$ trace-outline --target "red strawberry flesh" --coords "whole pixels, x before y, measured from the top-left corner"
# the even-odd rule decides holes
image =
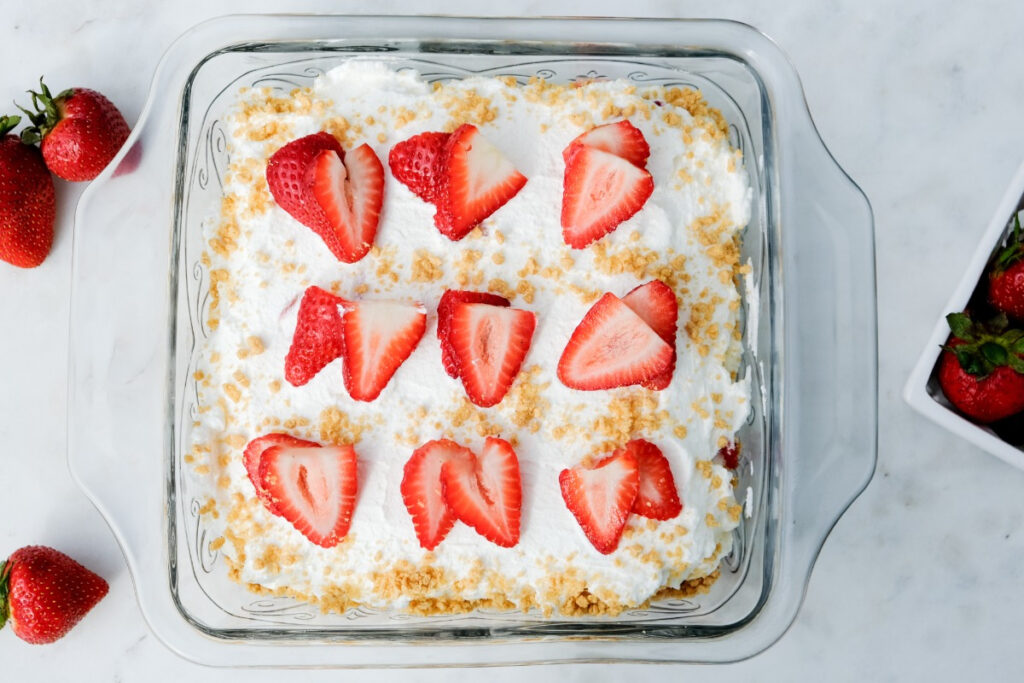
[[[563,150],[563,158],[566,162],[575,150],[575,146],[584,145],[618,156],[641,168],[645,166],[651,150],[641,131],[626,119],[618,122],[598,126],[578,136]]]
[[[440,157],[451,134],[442,132],[425,132],[398,143],[394,146],[389,154],[389,166],[394,177],[409,188],[412,192],[425,201],[431,203],[437,200],[440,171]]]
[[[634,455],[625,449],[621,449],[590,467],[582,465],[560,471],[559,482],[563,499],[592,545],[603,554],[611,554],[617,548],[637,495],[639,484],[638,464]]]
[[[294,386],[301,386],[307,383],[328,364],[343,354],[344,348],[341,306],[345,303],[343,299],[316,286],[311,286],[306,290],[300,303],[293,340],[285,359],[285,379]]]
[[[363,401],[371,401],[377,398],[399,367],[413,351],[424,334],[426,322],[426,314],[421,305],[395,301],[363,301],[347,302],[342,320],[344,332],[344,364],[343,369],[345,384],[352,399]]]
[[[322,210],[313,194],[310,179],[310,171],[317,156],[325,150],[334,150],[343,161],[345,152],[333,136],[325,132],[319,132],[293,140],[274,152],[267,163],[266,174],[269,189],[276,203],[285,211],[299,222],[317,232],[334,252],[335,245],[330,243],[334,233],[329,230]]]
[[[664,373],[670,366],[673,350],[649,325],[613,294],[607,292],[588,312],[573,333],[559,361],[557,373],[560,380],[568,387],[583,390],[599,390],[642,383]]]
[[[616,229],[619,225],[639,212],[653,192],[653,180],[648,172],[617,156],[586,145],[578,145],[568,153],[564,177],[561,221],[564,242],[574,249],[582,249]]]
[[[739,463],[740,447],[738,442],[731,442],[720,448],[717,454],[721,456],[724,466],[729,469],[734,470],[738,467]]]
[[[646,388],[654,390],[663,390],[671,383],[676,361],[675,341],[678,315],[678,303],[675,295],[670,287],[660,280],[654,280],[636,288],[623,297],[622,301],[660,336],[672,349],[672,356],[668,370],[642,383]]]
[[[301,439],[284,433],[271,433],[253,439],[246,447],[243,454],[243,463],[249,478],[255,489],[258,499],[273,512],[277,512],[273,509],[270,495],[263,487],[259,473],[263,455],[270,447],[277,445],[299,447],[317,447],[321,444]]]
[[[474,456],[468,449],[450,440],[442,439],[428,442],[414,451],[405,466],[400,489],[406,507],[412,519],[416,535],[422,548],[432,551],[445,537],[456,521],[456,516],[444,501],[441,477],[442,465],[452,460],[471,460]]]
[[[464,124],[451,134],[442,152],[435,224],[442,233],[454,241],[460,240],[475,227],[500,208],[519,192],[527,181],[526,177],[517,171],[509,160],[471,124]]]
[[[446,372],[451,378],[459,378],[459,370],[458,361],[455,356],[451,341],[451,319],[455,306],[460,303],[481,303],[506,307],[510,305],[509,300],[496,294],[459,290],[446,290],[440,300],[437,310],[437,333],[440,344],[442,356],[442,362]]]
[[[507,393],[519,371],[529,349],[536,323],[535,315],[528,311],[480,303],[458,303],[452,314],[450,337],[463,385],[471,401],[480,407],[490,407],[500,402]]]
[[[10,619],[14,634],[29,644],[47,644],[57,641],[65,635],[108,593],[109,587],[105,580],[67,555],[51,548],[42,546],[28,546],[17,550],[4,562],[0,562],[0,628]]]
[[[344,263],[355,263],[364,257],[373,245],[383,204],[384,172],[383,167],[375,153],[368,145],[363,144],[344,155],[344,159],[334,150],[324,150],[317,155],[312,163],[313,183],[313,194],[334,234],[336,247],[335,256]]]
[[[459,520],[474,528],[479,534],[501,547],[513,547],[519,542],[522,494],[519,464],[515,451],[508,442],[496,437],[488,437],[480,454],[466,459],[453,459],[444,463],[441,474],[444,500]]]
[[[272,511],[288,521],[314,544],[327,548],[337,545],[348,533],[355,505],[357,490],[357,456],[352,446],[305,447],[279,445],[270,447],[264,452],[260,466],[260,482],[271,498]]]
[[[667,520],[675,517],[681,512],[682,507],[668,460],[656,445],[643,439],[629,441],[624,448],[635,457],[638,465],[639,478],[637,495],[632,508],[633,513],[656,520]]]

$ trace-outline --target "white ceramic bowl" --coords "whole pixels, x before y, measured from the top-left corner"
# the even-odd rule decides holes
[[[965,309],[981,278],[994,250],[1000,247],[1012,227],[1012,217],[1020,211],[1024,193],[1024,163],[1021,164],[1000,202],[965,272],[938,320],[904,388],[904,397],[911,407],[931,420],[1017,468],[1024,469],[1024,451],[1001,438],[992,428],[974,423],[957,413],[943,394],[938,384],[936,368],[942,345],[946,342],[950,332],[945,315],[952,312],[959,312]]]

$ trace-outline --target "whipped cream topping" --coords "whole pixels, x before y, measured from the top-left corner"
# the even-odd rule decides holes
[[[477,604],[562,611],[584,591],[612,610],[641,604],[664,587],[711,574],[728,551],[743,508],[735,501],[731,474],[714,457],[720,446],[732,440],[749,413],[750,381],[734,375],[741,349],[737,321],[744,266],[738,262],[737,236],[750,217],[750,189],[742,161],[696,93],[642,88],[620,80],[568,87],[495,78],[468,78],[433,87],[412,70],[394,71],[386,62],[352,60],[320,77],[313,87],[282,98],[263,91],[244,91],[228,126],[231,161],[220,212],[207,223],[211,285],[207,338],[194,363],[200,414],[189,430],[189,485],[207,497],[208,522],[226,541],[218,541],[234,579],[341,609],[357,603],[418,611],[447,611]],[[474,123],[529,180],[519,193],[459,243],[448,240],[432,224],[433,209],[386,172],[385,198],[374,250],[357,264],[338,263],[318,237],[270,201],[262,174],[268,156],[291,139],[327,129],[348,149],[367,142],[386,165],[391,145],[424,131],[453,129],[462,122]],[[520,463],[523,488],[521,539],[514,548],[499,548],[460,522],[432,553],[420,548],[399,490],[404,464],[418,444],[447,436],[476,451],[490,433],[513,441]],[[284,367],[303,290],[314,284],[351,298],[421,301],[428,312],[427,333],[375,402],[361,403],[348,398],[338,358],[302,388],[284,382]],[[670,387],[659,393],[636,387],[590,392],[568,389],[556,377],[557,362],[576,325],[606,290],[621,296],[655,276],[667,280],[680,301],[676,370]],[[242,464],[241,451],[250,439],[275,430],[325,442],[354,442],[359,458],[359,495],[348,538],[333,549],[319,548],[259,504]],[[654,193],[639,213],[588,249],[572,250],[564,244],[559,223],[566,144],[589,127],[627,117],[643,132],[652,150],[647,166],[655,181]],[[561,498],[557,474],[590,456],[599,457],[634,437],[657,443],[669,460],[684,508],[676,519],[660,522],[632,515],[617,551],[603,556],[592,547]],[[469,405],[462,384],[444,372],[436,331],[436,303],[447,288],[496,292],[538,315],[532,346],[508,396],[492,409]]]

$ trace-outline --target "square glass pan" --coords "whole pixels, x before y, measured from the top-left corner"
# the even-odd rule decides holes
[[[216,665],[387,666],[526,663],[587,660],[728,661],[753,655],[779,638],[795,617],[816,555],[837,518],[866,485],[874,469],[876,431],[876,348],[872,217],[866,198],[831,158],[813,127],[796,74],[776,46],[750,26],[720,21],[430,18],[426,17],[236,16],[210,21],[187,32],[168,50],[157,71],[146,108],[121,156],[84,193],[76,216],[69,399],[69,462],[73,475],[109,522],[125,553],[144,615],[157,636],[184,657]],[[534,76],[564,83],[580,77],[625,78],[634,82],[697,87],[729,120],[731,141],[741,149],[753,188],[752,220],[744,234],[743,255],[755,268],[744,316],[745,366],[752,378],[755,410],[740,436],[745,446],[738,495],[748,492],[746,516],[711,593],[688,600],[665,601],[612,618],[576,619],[484,612],[444,617],[416,617],[362,609],[332,616],[287,598],[260,598],[229,581],[218,553],[211,548],[180,457],[196,406],[190,367],[203,337],[209,276],[200,262],[202,221],[216,211],[228,149],[220,121],[240,86],[267,86],[287,92],[344,60],[369,57],[418,70],[431,81],[472,74]]]

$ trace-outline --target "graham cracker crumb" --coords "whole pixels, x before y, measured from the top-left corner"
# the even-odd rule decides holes
[[[731,521],[735,523],[739,521],[741,517],[743,508],[741,504],[733,504],[728,507],[727,512],[729,516]]]
[[[616,447],[638,436],[657,432],[669,415],[667,410],[659,409],[658,400],[647,391],[632,389],[618,392],[617,396],[610,401],[603,416],[595,419],[590,430],[606,438],[612,448]]]
[[[583,303],[592,303],[597,301],[604,293],[599,289],[590,289],[575,284],[571,284],[567,287],[569,291],[577,296]]]
[[[477,265],[483,255],[481,251],[474,249],[464,249],[459,256],[455,263],[456,275],[456,281],[461,288],[467,286],[471,283],[475,285],[483,284],[484,272]]]
[[[695,462],[695,467],[705,479],[710,479],[713,475],[713,464],[707,460],[699,460]]]
[[[516,292],[521,295],[526,303],[533,303],[536,291],[534,285],[527,280],[524,279],[519,281],[516,288]]]
[[[544,417],[550,409],[550,402],[544,397],[543,392],[551,383],[537,381],[543,371],[539,365],[533,365],[520,372],[505,398],[500,404],[511,420],[513,424],[532,433],[538,432]]]
[[[224,393],[235,403],[239,402],[241,398],[241,393],[237,386],[232,383],[224,383],[223,386]]]
[[[389,245],[384,247],[374,246],[370,249],[369,256],[374,259],[376,264],[375,273],[377,280],[383,283],[397,283],[399,280],[399,275],[396,269],[396,263],[397,249],[394,245]]]
[[[670,249],[663,253],[641,247],[625,247],[613,252],[606,242],[599,242],[592,246],[595,269],[601,273],[611,275],[630,273],[640,280],[656,278],[661,280],[679,294],[686,285],[692,279],[686,268],[686,257],[682,254],[676,254]]]
[[[411,280],[415,282],[432,282],[440,279],[445,275],[442,266],[442,259],[425,249],[417,249],[414,254],[411,266]]]
[[[263,342],[258,336],[251,335],[245,339],[245,346],[240,349],[237,353],[238,359],[243,359],[251,355],[259,355],[263,353],[265,349]]]
[[[435,98],[448,112],[450,118],[443,128],[447,132],[451,132],[463,124],[472,124],[478,127],[495,120],[498,114],[498,110],[489,98],[481,95],[474,89],[465,90],[445,83],[435,93]]]
[[[502,296],[510,301],[514,300],[516,297],[516,291],[505,280],[498,278],[493,278],[487,284],[488,291]]]
[[[446,412],[447,423],[457,429],[465,427],[472,427],[474,432],[480,437],[499,436],[503,433],[501,426],[490,421],[487,414],[473,404],[465,397],[461,397],[457,406]],[[445,434],[450,437],[456,436],[449,431]],[[515,439],[509,439],[510,443]]]
[[[352,420],[349,415],[338,408],[333,406],[324,409],[319,415],[319,432],[321,443],[341,445],[348,444],[355,444],[359,442],[363,434],[370,426],[362,421]]]

